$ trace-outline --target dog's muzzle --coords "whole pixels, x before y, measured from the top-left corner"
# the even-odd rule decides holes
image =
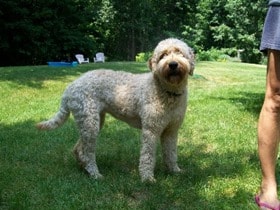
[[[179,62],[173,60],[168,63],[167,64],[165,72],[165,77],[167,80],[169,82],[173,84],[178,84],[182,82],[180,81],[183,81],[185,77],[186,73]]]
[[[173,61],[169,63],[169,68],[172,70],[176,70],[178,66],[178,63],[174,61]]]
[[[171,61],[168,65],[169,66],[169,70],[168,75],[171,76],[175,76],[179,74],[180,74],[180,70],[179,72],[178,67],[179,64],[175,61]]]

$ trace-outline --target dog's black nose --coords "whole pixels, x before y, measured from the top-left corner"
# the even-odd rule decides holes
[[[178,63],[174,61],[173,61],[169,63],[169,67],[171,70],[175,70],[178,66]]]

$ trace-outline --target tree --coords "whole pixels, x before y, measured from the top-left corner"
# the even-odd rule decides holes
[[[51,0],[20,0],[8,1],[0,0],[0,54],[1,58],[0,65],[13,65],[44,64],[49,60],[72,60],[75,53],[81,53],[89,57],[102,50],[109,60],[134,60],[137,53],[151,51],[160,40],[170,37],[174,37],[183,39],[198,52],[212,49],[233,48],[246,50],[241,54],[244,62],[260,62],[261,55],[258,50],[263,22],[266,9],[265,1],[261,0],[250,1],[244,0],[146,0],[139,1],[135,0],[124,1],[120,0],[63,0],[59,1]]]
[[[228,12],[227,18],[231,25],[233,29],[232,33],[235,37],[234,45],[239,49],[244,49],[244,52],[242,54],[242,60],[246,62],[259,63],[261,59],[261,55],[258,49],[259,47],[261,36],[264,19],[266,11],[266,2],[264,1],[258,0],[254,2],[243,0],[233,0],[227,2],[226,9]]]
[[[213,48],[221,49],[222,48],[233,48],[242,49],[246,50],[242,54],[242,61],[258,63],[261,58],[258,48],[260,40],[262,27],[266,9],[265,1],[259,0],[253,1],[255,2],[244,0],[201,0],[198,4],[198,8],[195,16],[196,22],[195,26],[189,25],[185,25],[184,35],[193,34],[193,45],[197,51],[206,50]]]
[[[82,0],[72,1],[74,0],[63,0],[59,1],[51,0],[45,1],[47,0],[30,1],[26,0],[5,1],[1,0],[0,2],[1,6],[0,17],[2,24],[0,37],[1,41],[0,47],[1,65],[15,65],[38,64],[42,64],[51,59],[69,59],[74,52],[78,52],[89,53],[93,47],[94,43],[87,34],[88,15],[85,5],[86,1]]]

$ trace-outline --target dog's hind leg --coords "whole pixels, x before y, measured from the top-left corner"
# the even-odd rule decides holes
[[[172,130],[166,129],[161,136],[161,140],[163,159],[165,164],[167,168],[170,172],[179,172],[181,171],[177,164],[177,146],[178,130]]]
[[[101,178],[102,178],[102,176],[99,172],[96,161],[96,143],[98,135],[100,128],[100,115],[98,114],[81,115],[79,116],[74,114],[75,119],[80,133],[80,138],[74,148],[74,154],[76,155],[76,159],[80,162],[81,166],[89,173],[89,175],[96,179]]]

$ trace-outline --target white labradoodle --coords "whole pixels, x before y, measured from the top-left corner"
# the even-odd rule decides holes
[[[141,179],[143,181],[155,182],[154,173],[156,146],[157,139],[161,139],[163,158],[168,169],[172,172],[179,172],[180,169],[177,164],[177,146],[178,130],[182,123],[186,109],[187,103],[187,83],[188,75],[193,75],[194,65],[194,55],[191,48],[183,42],[177,39],[170,38],[160,42],[155,49],[152,57],[149,62],[151,73],[135,74],[104,69],[91,71],[86,73],[69,85],[63,94],[60,108],[54,117],[49,120],[37,124],[37,128],[43,130],[55,129],[64,123],[72,112],[79,131],[80,137],[74,149],[76,157],[86,171],[94,178],[99,178],[103,176],[99,173],[96,161],[96,141],[105,119],[105,114],[108,113],[132,126],[142,130],[140,163],[139,168]]]

